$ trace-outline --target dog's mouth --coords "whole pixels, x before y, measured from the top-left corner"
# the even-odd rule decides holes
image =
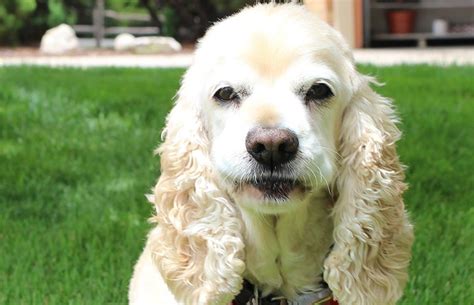
[[[288,200],[293,192],[302,191],[306,190],[305,186],[298,179],[284,178],[276,178],[267,177],[263,178],[258,178],[250,180],[243,182],[239,185],[240,190],[245,190],[249,191],[254,194],[258,197],[262,197],[266,200],[277,201],[283,201]]]

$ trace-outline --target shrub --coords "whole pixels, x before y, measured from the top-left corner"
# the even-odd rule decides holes
[[[215,22],[224,17],[235,12],[239,9],[248,4],[255,3],[255,0],[197,0],[193,1],[181,0],[140,0],[140,4],[147,9],[155,25],[161,29],[161,33],[165,35],[174,36],[181,40],[188,40],[193,41],[202,36],[210,25]]]
[[[147,11],[151,17],[153,24],[161,29],[161,34],[175,37],[181,40],[193,41],[202,36],[210,25],[221,18],[236,11],[245,5],[255,3],[256,0],[125,0],[106,0],[106,8],[122,12]],[[0,43],[7,44],[29,43],[38,41],[47,29],[62,23],[72,24],[76,23],[91,24],[93,7],[95,6],[95,0],[0,0]]]
[[[26,17],[27,18],[31,15],[36,8],[36,0],[3,0],[0,4],[0,41],[11,41],[15,42],[18,37],[18,32],[24,25]]]
[[[95,0],[2,0],[0,3],[0,43],[7,44],[14,44],[38,41],[47,29],[58,25],[62,23],[73,24],[80,19],[90,19]]]

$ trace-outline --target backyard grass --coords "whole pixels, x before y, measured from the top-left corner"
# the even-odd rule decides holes
[[[74,304],[126,304],[127,288],[133,265],[141,250],[149,226],[146,221],[153,211],[144,198],[158,176],[159,160],[151,153],[159,141],[165,115],[169,110],[183,70],[95,69],[88,70],[18,67],[0,69],[0,304],[24,305],[39,304],[57,305]],[[403,121],[404,136],[399,145],[399,152],[404,163],[408,165],[407,176],[410,188],[405,197],[408,209],[416,226],[416,239],[409,283],[401,305],[436,304],[474,304],[474,158],[474,67],[453,67],[405,66],[382,68],[363,66],[360,70],[378,77],[386,86],[376,90],[395,99]]]

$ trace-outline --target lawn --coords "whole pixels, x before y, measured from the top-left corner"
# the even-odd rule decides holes
[[[151,153],[159,141],[165,115],[169,110],[183,70],[96,69],[86,70],[19,67],[0,69],[0,303],[13,305],[52,304],[126,304],[127,287],[133,265],[141,250],[149,225],[146,221],[152,210],[144,197],[158,176],[159,160]],[[407,176],[410,186],[406,196],[407,207],[416,226],[416,239],[410,279],[402,304],[474,304],[474,205],[474,67],[454,67],[404,66],[383,68],[364,66],[360,69],[377,77],[387,85],[376,90],[394,98],[403,121],[404,136],[399,145],[399,152],[404,163],[408,165]]]

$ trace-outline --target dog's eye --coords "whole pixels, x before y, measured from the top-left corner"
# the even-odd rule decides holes
[[[237,93],[232,87],[227,86],[219,89],[218,89],[214,95],[214,98],[222,102],[228,102],[235,101],[239,99],[239,97]]]
[[[333,96],[334,95],[329,86],[323,83],[317,83],[313,85],[312,85],[310,89],[307,92],[305,96],[305,100],[306,102],[315,101],[320,101],[325,100]]]

